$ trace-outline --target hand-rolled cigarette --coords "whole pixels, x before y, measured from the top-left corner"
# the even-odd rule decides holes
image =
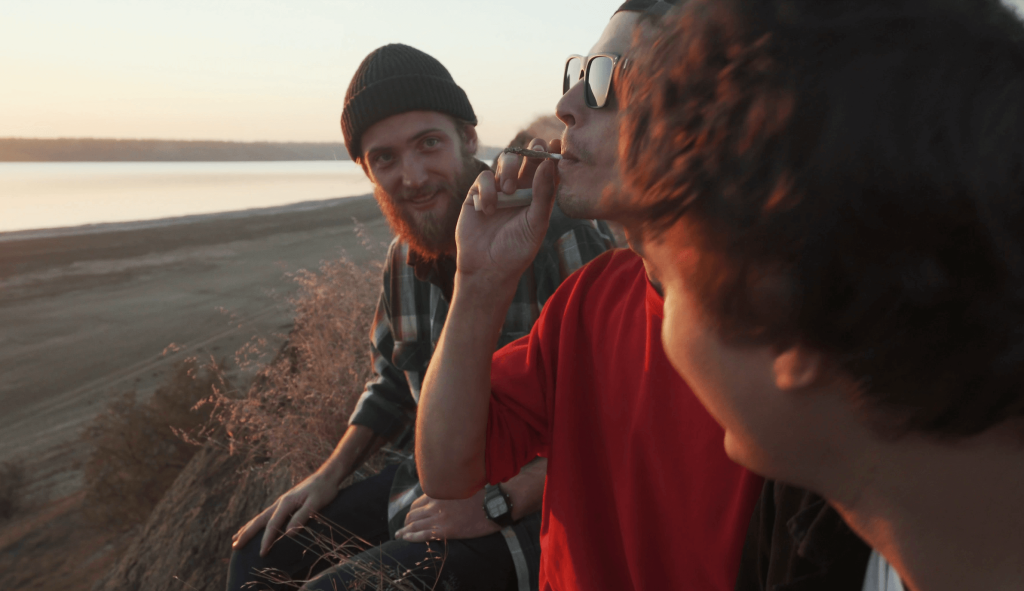
[[[509,195],[501,193],[497,193],[497,208],[501,209],[526,206],[530,205],[532,201],[532,189],[520,189]],[[479,194],[473,194],[474,209],[481,212],[480,198]]]
[[[503,149],[502,153],[511,153],[530,158],[538,158],[556,160],[561,160],[562,158],[561,154],[546,152],[515,147],[511,147]]]

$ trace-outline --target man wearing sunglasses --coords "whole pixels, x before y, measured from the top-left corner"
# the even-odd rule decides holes
[[[541,244],[555,200],[571,217],[615,219],[602,194],[618,184],[616,77],[638,24],[661,14],[669,7],[660,2],[632,0],[620,7],[587,57],[571,56],[564,65],[562,97],[555,113],[567,125],[561,141],[532,141],[531,148],[561,153],[561,161],[502,158],[497,175],[482,172],[470,192],[483,208],[463,207],[457,232],[458,270],[449,318],[423,385],[417,427],[417,457],[424,491],[437,498],[464,498],[487,482],[501,482],[539,455],[548,459],[541,533],[541,589],[684,589],[726,591],[734,587],[742,544],[762,480],[729,460],[722,448],[723,432],[667,361],[660,340],[662,298],[641,257],[628,248],[604,254],[568,279],[547,302],[531,333],[490,355],[517,277]],[[533,186],[534,201],[526,208],[497,209],[497,194]]]

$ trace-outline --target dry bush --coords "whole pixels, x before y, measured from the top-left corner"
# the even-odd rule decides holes
[[[144,522],[154,507],[197,451],[195,442],[205,438],[210,428],[212,406],[200,403],[213,397],[222,397],[233,391],[224,376],[224,364],[212,361],[202,365],[195,359],[189,359],[175,365],[167,383],[157,389],[147,402],[138,402],[135,392],[128,392],[110,404],[105,412],[97,416],[84,432],[82,441],[93,450],[83,469],[85,496],[83,512],[89,521],[111,531],[122,532]]]
[[[223,426],[223,435],[211,438],[168,491],[124,555],[97,588],[102,591],[133,589],[176,591],[183,589],[223,589],[232,533],[290,487],[291,482],[309,475],[330,453],[347,427],[347,419],[372,372],[366,344],[380,288],[380,263],[362,267],[345,260],[324,263],[317,273],[301,272],[294,276],[300,287],[293,301],[296,308],[295,323],[287,341],[271,362],[261,369],[244,396],[218,395],[212,404],[201,405]],[[263,359],[256,341],[238,354],[244,359]],[[348,549],[340,546],[335,554],[344,555]],[[224,440],[232,453],[224,453]]]
[[[284,463],[294,478],[303,478],[316,469],[328,457],[347,427],[347,419],[372,372],[367,346],[367,341],[379,293],[381,268],[379,263],[363,267],[343,259],[323,263],[318,273],[303,271],[294,276],[300,288],[295,298],[296,320],[288,341],[274,360],[260,371],[246,396],[237,400],[224,399],[217,414],[227,428],[233,451],[245,451],[258,460],[270,460],[272,468]]]
[[[0,521],[4,521],[13,517],[20,507],[25,485],[25,470],[23,462],[13,461],[0,463]]]

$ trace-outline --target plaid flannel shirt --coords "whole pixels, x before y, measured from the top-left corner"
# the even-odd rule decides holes
[[[383,274],[383,286],[370,335],[371,353],[375,376],[367,384],[348,423],[369,427],[377,434],[390,438],[396,450],[410,451],[413,443],[412,430],[423,377],[447,317],[453,286],[456,264],[451,256],[436,260],[422,260],[409,250],[409,245],[396,238],[390,246]],[[498,343],[498,348],[527,334],[538,317],[544,303],[570,274],[615,245],[611,232],[605,222],[571,219],[555,206],[544,242],[533,263],[520,278],[514,298],[506,316]]]

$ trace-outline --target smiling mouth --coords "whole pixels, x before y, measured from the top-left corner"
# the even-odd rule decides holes
[[[433,190],[435,191],[426,194],[414,196],[414,197],[406,199],[407,202],[413,205],[422,205],[428,203],[434,199],[438,195],[439,190]]]

